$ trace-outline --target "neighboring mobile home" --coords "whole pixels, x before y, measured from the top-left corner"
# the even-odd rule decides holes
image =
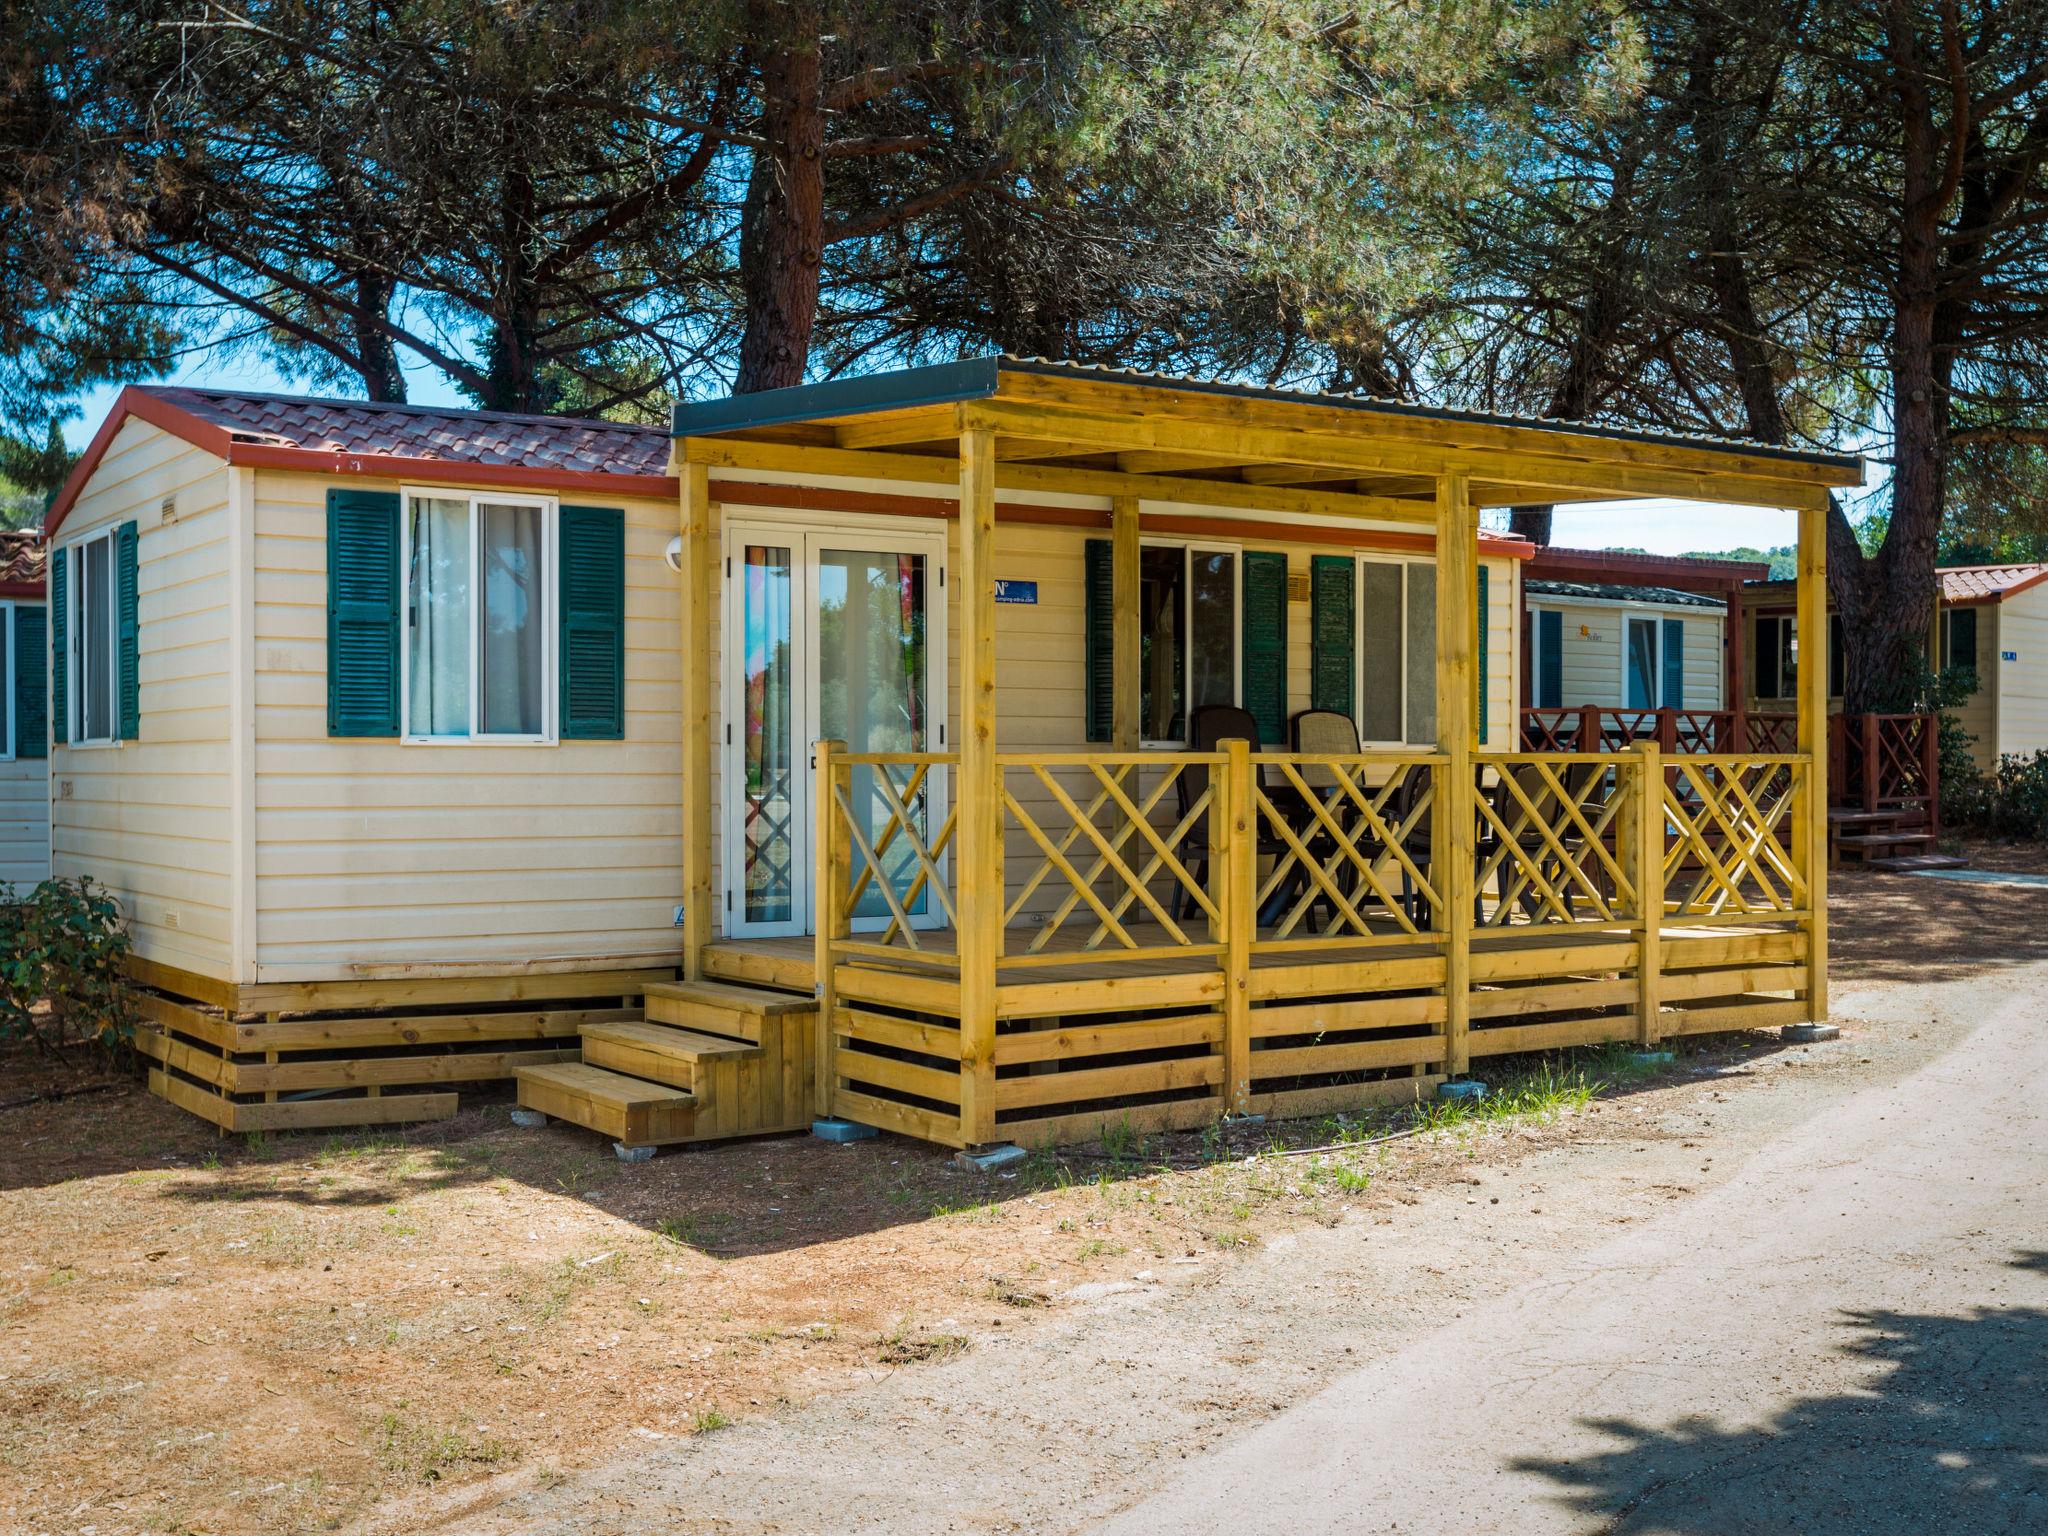
[[[0,531],[0,716],[0,847],[0,884],[23,892],[48,876],[50,869],[50,808],[45,667],[46,605],[43,541],[37,531]]]
[[[1476,508],[1557,489],[1612,495],[1688,492],[1804,508],[1857,473],[1852,461],[986,359],[678,409],[674,437],[641,427],[172,388],[127,390],[51,515],[59,580],[78,583],[78,624],[58,639],[57,869],[105,878],[124,898],[151,1001],[158,1090],[237,1129],[445,1113],[447,1092],[384,1093],[520,1072],[525,1100],[640,1144],[805,1124],[815,1107],[951,1143],[1068,1139],[1110,1114],[1152,1126],[1385,1097],[1535,1037],[1494,1026],[1533,1013],[1557,1040],[1647,1035],[1822,1012],[1823,984],[1804,959],[1821,922],[1798,790],[1817,772],[1804,757],[1739,765],[1767,820],[1701,889],[1684,845],[1654,877],[1686,882],[1670,915],[1745,912],[1751,925],[1684,950],[1683,1014],[1653,1007],[1658,963],[1643,964],[1641,880],[1610,848],[1644,774],[1622,757],[1556,803],[1480,807],[1479,790],[1514,774],[1522,543],[1479,534]],[[1311,707],[1349,721],[1358,747],[1291,750],[1291,719]],[[1477,959],[1474,905],[1523,942],[1513,966]],[[1234,709],[1253,743],[1191,741]],[[1533,823],[1563,814],[1562,869]]]
[[[1952,711],[1971,738],[1978,767],[1989,771],[2003,755],[2029,756],[2048,749],[2048,563],[1941,566],[1938,611],[1931,616],[1930,637],[1942,670],[1967,667],[1977,673],[1978,687]],[[1750,707],[1758,710],[1785,709],[1793,691],[1797,627],[1790,583],[1752,583],[1745,594],[1751,613]],[[1830,612],[1829,685],[1830,707],[1840,707],[1843,677],[1840,621]]]

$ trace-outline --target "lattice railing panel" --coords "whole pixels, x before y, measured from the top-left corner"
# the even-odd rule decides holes
[[[1674,758],[1663,791],[1667,827],[1664,872],[1666,911],[1679,917],[1786,917],[1805,910],[1808,898],[1796,808],[1809,775],[1805,761],[1787,757],[1727,756]]]
[[[927,948],[919,933],[921,917],[932,926],[957,926],[958,914],[945,860],[957,826],[957,811],[950,811],[935,829],[931,825],[933,774],[958,760],[942,754],[841,754],[835,760],[842,772],[828,785],[825,812],[834,819],[833,833],[850,854],[845,887],[833,906],[840,914],[858,914],[879,904],[887,924],[870,942],[917,952]]]
[[[1224,756],[1217,754],[1088,754],[998,754],[1005,842],[1014,848],[1021,832],[1026,855],[1011,862],[1003,923],[1005,956],[1132,951],[1147,948],[1187,949],[1211,945],[1222,922],[1220,868],[1210,867],[1211,817]],[[1008,932],[1027,911],[1040,919],[1037,931],[1020,947]]]
[[[1637,886],[1624,850],[1642,777],[1640,760],[1626,755],[1508,754],[1486,758],[1477,798],[1475,836],[1480,925],[1497,928],[1518,921],[1543,924],[1610,924],[1639,914]]]
[[[1258,753],[1252,757],[1254,825],[1259,856],[1253,903],[1262,948],[1303,947],[1315,942],[1349,942],[1391,935],[1420,935],[1436,925],[1442,902],[1430,865],[1429,832],[1435,800],[1435,758],[1415,755]]]

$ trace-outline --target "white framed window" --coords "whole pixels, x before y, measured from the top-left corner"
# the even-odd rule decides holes
[[[1209,705],[1241,703],[1240,619],[1242,592],[1242,550],[1235,544],[1148,540],[1141,543],[1139,563],[1140,651],[1140,739],[1148,747],[1184,747],[1193,711]]]
[[[70,545],[67,602],[68,742],[76,746],[111,745],[119,740],[116,527],[110,526]]]
[[[1356,583],[1356,721],[1363,747],[1434,746],[1436,740],[1436,571],[1434,558],[1374,554],[1359,556]]]
[[[1622,638],[1622,663],[1624,682],[1624,707],[1631,709],[1656,709],[1662,705],[1662,620],[1656,617],[1625,615]]]
[[[553,744],[557,733],[556,579],[559,511],[555,500],[495,493],[407,489],[403,494],[401,561],[406,576],[400,669],[403,740],[410,743],[467,742]]]

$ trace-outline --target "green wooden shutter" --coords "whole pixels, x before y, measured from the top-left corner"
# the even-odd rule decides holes
[[[563,739],[621,740],[624,736],[624,519],[623,510],[565,505],[560,508],[560,574],[558,586],[559,656],[559,733]],[[701,658],[686,658],[686,664],[701,664]]]
[[[24,759],[42,759],[48,756],[48,663],[45,609],[39,605],[17,605],[14,611],[14,626],[9,641],[13,648],[15,756]]]
[[[1242,556],[1240,634],[1240,700],[1258,723],[1260,743],[1272,746],[1285,746],[1287,722],[1287,556],[1280,551],[1247,552]]]
[[[1355,596],[1356,562],[1352,556],[1318,555],[1311,559],[1311,630],[1310,707],[1353,715],[1356,707],[1354,685],[1356,600]]]
[[[1489,607],[1490,571],[1486,565],[1480,564],[1477,569],[1477,704],[1478,742],[1483,745],[1487,742],[1489,729],[1489,689],[1490,611]]]
[[[1538,611],[1535,621],[1538,633],[1537,706],[1547,708],[1562,707],[1562,660],[1563,614],[1555,609]]]
[[[1683,619],[1666,617],[1662,622],[1662,640],[1660,661],[1662,673],[1662,705],[1667,708],[1684,709],[1684,662],[1685,628]]]
[[[399,500],[397,493],[337,489],[328,491],[328,733],[330,737],[393,737],[399,735],[399,619],[400,615]]]
[[[138,525],[132,521],[120,525],[115,533],[118,712],[116,740],[133,740],[139,738],[139,658]]]
[[[1114,728],[1114,561],[1112,540],[1088,539],[1084,555],[1085,655],[1085,736],[1090,743],[1111,741]]]
[[[68,632],[69,628],[68,575],[71,563],[71,549],[64,547],[52,551],[50,559],[49,592],[51,603],[51,690],[50,701],[54,741],[59,744],[68,742]]]

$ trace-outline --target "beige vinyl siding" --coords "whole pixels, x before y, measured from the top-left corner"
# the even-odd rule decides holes
[[[20,758],[0,763],[0,884],[24,891],[47,877],[50,871],[50,811],[48,761],[40,758]]]
[[[2015,594],[2000,604],[1985,606],[1978,611],[1986,618],[1996,614],[1996,623],[1986,626],[1980,617],[1979,652],[1981,669],[1996,679],[1996,735],[1998,753],[2030,757],[2048,747],[2048,583]],[[2013,652],[2016,659],[2007,662],[2003,655]]]
[[[1684,627],[1684,709],[1717,710],[1723,707],[1723,613],[1719,610],[1686,610],[1674,607],[1566,602],[1531,594],[1528,605],[1533,613],[1552,609],[1562,615],[1562,707],[1592,706],[1617,709],[1625,707],[1626,693],[1623,684],[1623,623],[1625,615],[1657,619],[1678,618]]]
[[[2017,665],[2000,663],[2000,636],[2005,605],[1990,603],[1973,606],[1977,617],[1977,654],[1979,686],[1975,692],[1952,708],[1951,713],[1971,740],[1973,757],[1979,767],[1988,771],[1995,766],[1998,754],[2004,702],[2000,691],[2024,680],[2013,675],[2021,670]],[[2012,600],[2022,604],[2036,594],[2029,591]],[[2039,655],[2037,665],[2048,664],[2048,654]],[[2048,733],[2042,734],[2040,744],[2048,747]]]
[[[48,766],[52,793],[51,862],[54,875],[91,875],[118,897],[140,956],[218,978],[229,977],[231,916],[228,720],[227,468],[221,460],[134,418],[125,422],[56,535],[57,548],[71,547],[84,534],[133,519],[138,525],[139,739],[108,746],[54,746]],[[167,497],[175,503],[172,521],[162,515]]]
[[[553,746],[424,743],[328,738],[326,708],[326,493],[330,486],[399,490],[397,484],[262,470],[255,488],[255,942],[259,980],[327,979],[468,969],[496,972],[630,962],[668,963],[680,954],[671,914],[680,896],[680,670],[677,583],[663,556],[678,523],[675,504],[576,491],[568,502],[623,507],[626,517],[625,741],[565,741]]]

